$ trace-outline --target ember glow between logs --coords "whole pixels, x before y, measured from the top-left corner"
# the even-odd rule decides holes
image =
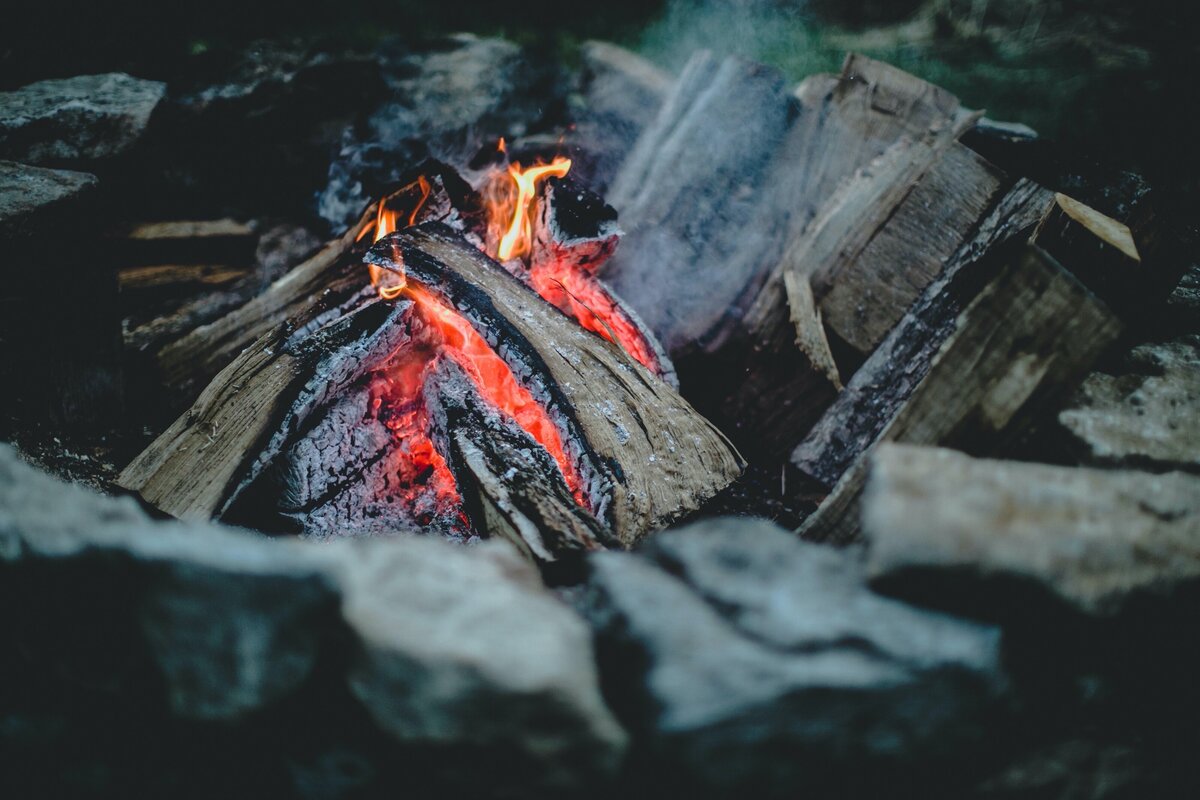
[[[548,414],[465,317],[421,286],[407,281],[405,275],[368,264],[371,282],[383,300],[408,299],[415,303],[414,345],[396,354],[372,382],[373,410],[394,435],[399,445],[391,457],[390,471],[396,479],[399,497],[418,523],[461,524],[465,520],[461,511],[462,499],[451,471],[429,436],[429,421],[421,390],[440,358],[449,357],[462,367],[485,399],[520,426],[553,457],[575,499],[586,508],[581,477],[567,455],[561,436]],[[373,230],[367,227],[359,237],[372,233],[375,242],[398,229],[402,223],[414,226],[432,190],[424,176],[379,203]],[[508,171],[513,179],[512,218],[507,228],[515,232],[507,248],[531,246],[530,219],[537,181],[549,174],[564,174],[571,164],[537,169],[522,172],[517,164]],[[409,210],[393,208],[389,200],[419,196]]]

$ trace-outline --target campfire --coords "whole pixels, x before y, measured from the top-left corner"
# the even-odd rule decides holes
[[[365,213],[351,239],[343,267],[363,259],[362,291],[350,286],[336,310],[308,313],[287,332],[273,332],[244,353],[205,390],[232,398],[214,410],[221,423],[188,413],[122,474],[121,483],[169,513],[213,515],[320,538],[376,533],[435,532],[458,541],[501,535],[541,562],[610,545],[627,545],[699,506],[738,476],[742,460],[723,436],[676,393],[672,364],[647,328],[596,274],[620,240],[615,211],[569,175],[571,160],[559,157],[542,164],[494,163],[467,180],[446,164],[429,162]],[[178,445],[181,438],[220,436],[220,427],[250,425],[271,436],[261,451]],[[314,372],[301,381],[277,382],[275,350],[297,356]],[[228,475],[221,488],[192,478],[215,474]],[[246,381],[269,383],[261,394],[245,395]],[[289,409],[281,419],[264,416],[284,404]],[[244,407],[231,388],[243,386]],[[494,152],[506,156],[502,139]]]
[[[0,740],[39,741],[77,723],[105,732],[104,759],[138,775],[163,754],[165,795],[197,771],[193,740],[223,759],[213,775],[261,769],[285,795],[338,798],[407,792],[410,773],[429,780],[433,796],[877,796],[909,784],[930,796],[1013,797],[1062,760],[1104,760],[1165,739],[1153,717],[1194,694],[1195,654],[1179,643],[1196,619],[1198,470],[1194,243],[1163,196],[1139,178],[1081,162],[1019,125],[994,121],[936,85],[861,54],[795,85],[764,64],[698,51],[675,76],[614,45],[585,44],[582,71],[548,80],[515,44],[467,37],[345,64],[325,53],[271,74],[253,58],[241,82],[184,92],[126,76],[86,76],[81,85],[125,100],[79,105],[77,85],[39,118],[53,85],[20,94],[20,119],[0,116],[0,147],[24,147],[72,113],[91,114],[119,157],[93,175],[0,160],[0,190],[41,205],[4,228],[21,269],[10,316],[32,344],[11,374],[27,407],[103,411],[90,400],[119,384],[130,406],[112,427],[74,415],[128,449],[105,468],[78,456],[111,499],[51,480],[0,448],[0,596],[13,611],[0,661],[22,676],[0,695]],[[254,168],[280,137],[278,192],[307,210],[185,220],[165,198],[160,220],[110,219],[93,194],[127,169],[146,185],[177,178],[200,209],[213,132],[227,129]],[[121,318],[120,376],[106,383],[106,339],[90,327]],[[267,191],[228,192],[232,165],[216,184],[219,202],[260,201]],[[39,422],[21,429],[23,451],[60,435]],[[351,85],[362,108],[348,121],[332,99]],[[22,158],[78,151],[75,141],[40,143]]]

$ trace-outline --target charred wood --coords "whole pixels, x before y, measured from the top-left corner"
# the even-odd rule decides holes
[[[342,315],[371,294],[362,277],[361,257],[370,243],[378,216],[378,203],[372,203],[342,236],[329,242],[322,249],[271,284],[265,291],[256,291],[246,296],[219,296],[205,300],[151,324],[152,329],[134,337],[136,346],[155,349],[157,366],[166,385],[183,396],[207,382],[245,348],[286,319],[298,327],[318,327]],[[482,224],[481,211],[470,187],[450,168],[437,162],[424,162],[411,172],[393,205],[419,212],[419,219],[445,220],[477,234]],[[416,179],[423,176],[429,181],[429,193],[423,192]],[[206,307],[218,303],[219,309]]]
[[[793,465],[829,490],[870,445],[927,374],[931,362],[954,330],[959,315],[990,280],[985,255],[1029,235],[1053,202],[1052,194],[1029,181],[1020,181],[978,228],[973,238],[952,257],[940,274],[847,383],[845,388],[791,455]]]
[[[467,513],[479,529],[511,542],[530,559],[539,562],[553,562],[564,556],[621,544],[573,496],[549,453],[513,422],[502,417],[479,395],[471,381],[453,360],[443,360],[425,387],[425,399],[434,431],[466,502]]]
[[[656,378],[620,348],[572,323],[445,225],[427,224],[385,238],[368,253],[370,263],[399,272],[449,303],[465,316],[544,406],[561,431],[569,454],[584,478],[584,494],[592,511],[627,547],[646,533],[692,510],[732,481],[741,472],[742,460],[723,435],[664,382]]]
[[[621,346],[640,363],[677,388],[678,382],[673,364],[658,340],[632,308],[596,275],[616,249],[621,237],[616,211],[597,195],[569,177],[551,178],[544,184],[533,226],[534,240],[528,274],[529,282],[542,297],[589,330]]]
[[[396,322],[409,305],[372,302],[311,335],[289,339],[285,325],[268,332],[217,375],[195,404],[122,472],[117,483],[164,512],[183,519],[205,519],[220,516],[281,451],[295,431],[318,409],[323,407],[390,354],[405,329]]]

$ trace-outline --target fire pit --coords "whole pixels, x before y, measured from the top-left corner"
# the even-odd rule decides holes
[[[0,117],[0,152],[43,164],[0,163],[0,229],[13,255],[69,279],[82,251],[98,254],[86,281],[68,286],[52,320],[36,275],[14,282],[13,319],[37,341],[7,372],[38,377],[9,418],[18,448],[0,448],[0,594],[8,611],[1,658],[14,680],[0,694],[1,786],[30,795],[243,794],[343,798],[411,792],[432,796],[876,796],[901,782],[931,796],[1072,796],[1078,780],[1164,790],[1187,781],[1161,754],[1192,740],[1166,723],[1195,708],[1193,626],[1200,551],[1194,241],[1145,181],[1082,163],[1022,127],[990,120],[938,86],[860,54],[795,86],[761,63],[697,52],[676,77],[613,45],[587,44],[579,74],[551,82],[513,44],[462,36],[401,58],[288,60],[281,78],[256,65],[250,81],[186,92],[123,76],[88,80],[83,88],[38,84],[0,96],[29,119],[60,120],[53,93],[104,99],[86,110],[123,134],[95,151],[97,179],[79,172],[79,135]],[[307,103],[315,116],[286,148],[338,129],[309,198],[334,238],[271,216],[129,223],[96,195],[120,173],[148,187],[167,158],[203,207],[201,156],[179,152],[188,130],[278,134]],[[350,124],[318,101],[355,74],[362,107]],[[82,421],[112,437],[100,460],[64,449]],[[92,248],[45,245],[81,208],[98,221],[71,234]],[[98,485],[109,498],[40,474],[17,453]],[[121,316],[123,349],[75,348]],[[558,111],[534,124],[507,118],[529,105]],[[535,89],[560,93],[541,105],[512,99]],[[62,365],[87,364],[89,380],[63,379]],[[494,98],[497,75],[519,82]]]

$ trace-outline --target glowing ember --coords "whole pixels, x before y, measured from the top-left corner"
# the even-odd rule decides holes
[[[555,460],[563,474],[568,487],[583,504],[580,476],[568,458],[559,432],[546,411],[517,380],[509,367],[461,314],[424,289],[411,284],[404,294],[416,302],[422,315],[439,333],[442,352],[451,357],[467,372],[484,398],[505,414],[515,420],[532,438],[543,446]]]
[[[388,469],[395,480],[396,494],[414,520],[423,525],[433,524],[450,509],[454,509],[452,521],[468,527],[461,518],[461,500],[453,474],[429,437],[429,423],[421,392],[427,371],[436,358],[436,349],[428,344],[422,344],[397,352],[385,369],[377,373],[371,386],[373,411],[394,437],[398,447],[389,455]]]
[[[642,333],[627,315],[621,312],[611,294],[590,275],[577,269],[557,268],[552,266],[531,271],[531,283],[539,295],[579,322],[582,327],[622,347],[629,355],[652,371],[657,371],[658,359]]]

